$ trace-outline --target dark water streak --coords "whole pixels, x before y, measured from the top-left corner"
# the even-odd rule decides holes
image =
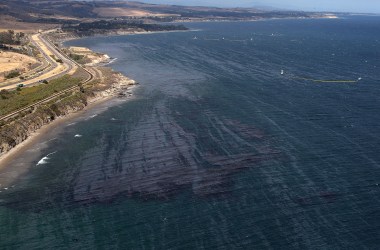
[[[50,141],[34,164],[44,156],[56,151],[43,165],[35,166],[12,187],[0,193],[0,246],[7,248],[56,248],[203,249],[267,248],[310,249],[332,248],[376,249],[380,227],[379,198],[379,119],[377,108],[380,104],[379,91],[380,35],[377,31],[380,19],[375,17],[351,17],[338,20],[294,20],[245,23],[189,24],[203,30],[198,32],[87,39],[72,42],[79,46],[87,46],[119,59],[111,66],[139,81],[142,86],[136,90],[134,100],[111,108],[95,117],[65,128],[56,140]],[[319,84],[297,79],[292,76],[319,79],[364,79],[357,84]],[[281,68],[286,72],[286,76],[279,75]],[[199,39],[192,39],[195,33]]]

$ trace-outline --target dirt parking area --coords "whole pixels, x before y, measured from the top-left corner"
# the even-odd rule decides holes
[[[13,71],[17,71],[21,73],[27,72],[29,70],[39,62],[35,59],[31,57],[21,54],[13,52],[10,52],[0,51],[0,81],[4,81],[5,75]]]

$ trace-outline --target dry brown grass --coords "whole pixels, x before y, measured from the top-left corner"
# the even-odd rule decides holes
[[[35,59],[31,57],[21,54],[12,52],[8,52],[0,51],[0,81],[4,80],[3,78],[5,73],[15,70],[19,71],[20,73],[25,72],[29,70],[33,64],[37,63],[39,62]]]
[[[44,19],[52,18],[64,20],[81,20],[81,18],[74,17],[62,15],[47,15],[36,13],[30,13],[29,15],[33,17],[40,18],[46,18]]]
[[[134,16],[138,17],[151,16],[169,16],[171,15],[160,13],[156,13],[143,10],[127,8],[121,8],[103,7],[101,8],[96,8],[95,7],[94,12],[103,17],[130,17]]]
[[[69,47],[69,51],[75,55],[81,56],[83,59],[78,60],[79,63],[82,63],[89,66],[93,66],[100,63],[104,63],[108,61],[109,59],[109,57],[107,55],[99,53],[96,53],[85,47]]]
[[[67,68],[68,66],[65,64],[57,63],[56,67],[52,67],[51,70],[50,70],[45,73],[34,78],[23,81],[24,86],[36,84],[35,83],[35,82],[47,79],[63,73]],[[40,39],[39,34],[35,34],[31,36],[31,38],[35,43],[39,45],[39,46],[47,55],[51,55],[54,54]],[[75,73],[78,67],[74,65],[70,72],[68,72],[68,75],[71,75]],[[2,88],[0,84],[0,90],[5,89],[11,89],[15,87],[11,85],[10,85],[3,87]]]
[[[91,67],[92,72],[95,74],[95,79],[89,83],[85,84],[87,88],[92,90],[93,91],[103,91],[109,88],[115,81],[118,73],[113,71],[111,68],[103,67]]]
[[[70,50],[74,53],[94,53],[91,50],[85,47],[78,47],[72,46],[68,48],[70,49],[68,50]]]
[[[33,33],[41,29],[51,29],[58,26],[55,24],[48,24],[34,23],[20,22],[15,19],[15,18],[8,16],[0,16],[0,31],[10,30],[15,30],[16,32],[20,32]]]

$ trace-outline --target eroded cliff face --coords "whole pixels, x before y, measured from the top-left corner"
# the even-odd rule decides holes
[[[84,109],[88,104],[105,98],[118,95],[136,83],[132,80],[127,78],[119,74],[115,80],[115,82],[106,88],[96,91],[77,92],[64,98],[55,100],[54,102],[42,105],[38,107],[30,113],[23,116],[12,121],[7,124],[0,127],[0,156],[6,153],[27,139],[31,134],[35,132],[43,126],[48,124],[60,117],[63,117],[71,113],[74,113]]]
[[[19,144],[27,139],[31,134],[35,132],[43,126],[50,123],[59,117],[81,110],[87,106],[87,98],[91,98],[78,94],[71,96],[69,101],[59,100],[58,102],[41,106],[31,113],[8,124],[0,127],[0,155],[7,152]]]

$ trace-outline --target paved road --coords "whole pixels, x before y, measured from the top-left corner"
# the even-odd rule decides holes
[[[31,42],[38,48],[48,65],[43,71],[33,77],[33,78],[21,81],[13,82],[0,86],[0,90],[5,89],[13,89],[17,87],[17,84],[24,84],[24,86],[32,86],[38,84],[43,80],[48,80],[62,76],[69,73],[74,73],[78,66],[77,64],[58,51],[51,43],[47,41],[45,37],[45,33],[39,33],[31,36]],[[54,59],[60,59],[61,59],[63,63],[59,63]],[[56,58],[52,59],[52,54]]]
[[[25,86],[29,86],[39,84],[41,79],[45,79],[47,80],[65,75],[66,74],[75,72],[78,68],[82,68],[86,73],[87,71],[88,77],[81,83],[86,83],[92,80],[94,77],[93,73],[92,73],[84,67],[76,62],[72,60],[67,56],[59,51],[59,49],[52,44],[41,34],[37,34],[39,35],[34,35],[36,40],[34,40],[36,46],[40,50],[44,57],[51,65],[50,69],[45,72],[41,75],[32,79],[27,80],[22,82]],[[5,120],[18,115],[18,114],[31,108],[36,107],[41,104],[45,103],[65,93],[79,89],[79,86],[73,86],[66,89],[56,93],[42,100],[18,110],[4,116],[0,117],[0,121]],[[61,59],[63,63],[58,63],[49,56],[53,55],[57,58]],[[14,84],[7,89],[15,88]],[[7,87],[2,87],[0,90],[5,88]]]

